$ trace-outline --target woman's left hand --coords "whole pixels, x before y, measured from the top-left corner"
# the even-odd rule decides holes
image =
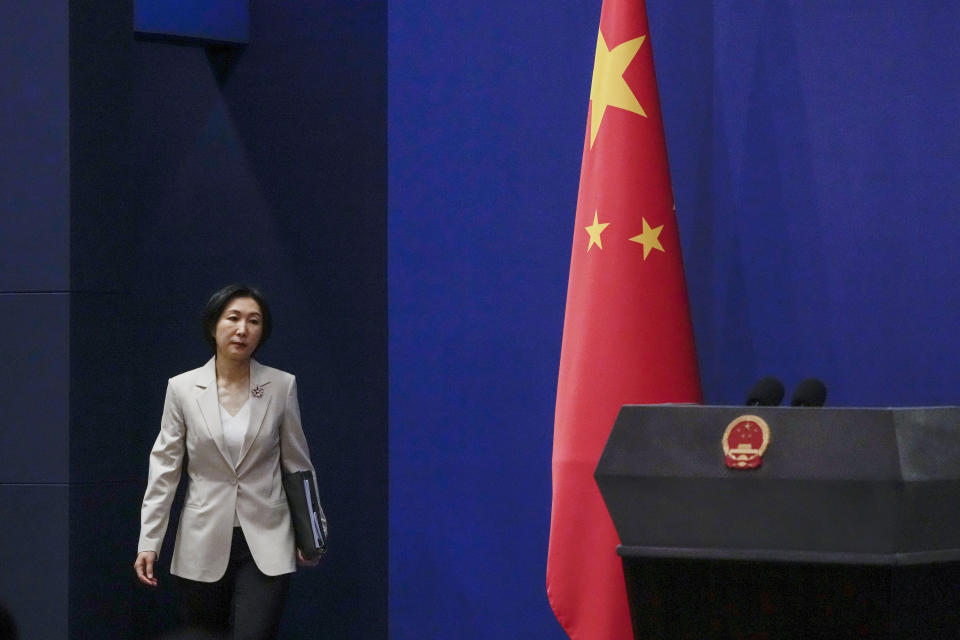
[[[308,559],[304,557],[300,549],[298,547],[297,552],[297,563],[299,566],[310,567],[315,567],[319,565],[322,558],[323,554],[320,555],[313,559]]]

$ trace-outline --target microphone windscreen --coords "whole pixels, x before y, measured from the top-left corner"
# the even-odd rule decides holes
[[[745,404],[748,406],[778,406],[781,402],[785,394],[785,389],[783,384],[775,377],[768,376],[761,379],[755,383],[748,393]]]
[[[810,378],[799,383],[794,392],[791,399],[791,406],[798,407],[820,407],[824,405],[826,398],[827,390],[823,382],[814,378]]]

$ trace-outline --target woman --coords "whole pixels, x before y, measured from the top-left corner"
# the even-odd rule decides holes
[[[204,310],[202,325],[215,355],[204,366],[169,379],[160,430],[150,456],[149,475],[141,513],[141,528],[135,571],[142,584],[157,586],[155,570],[186,453],[188,484],[171,561],[171,573],[178,577],[186,625],[220,633],[230,630],[234,639],[275,638],[291,575],[297,564],[315,566],[320,560],[307,561],[295,546],[290,514],[282,486],[281,473],[313,469],[301,424],[294,375],[259,364],[252,356],[271,334],[271,318],[267,302],[255,288],[234,284],[213,293]],[[321,512],[321,525],[326,532],[326,520]]]

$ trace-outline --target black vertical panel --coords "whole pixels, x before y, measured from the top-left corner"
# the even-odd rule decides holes
[[[244,233],[269,234],[285,249],[266,266],[271,288],[276,290],[278,330],[269,348],[270,359],[297,372],[303,413],[331,523],[331,554],[320,572],[301,572],[294,585],[289,610],[283,629],[284,637],[307,637],[322,628],[329,638],[382,638],[387,636],[387,538],[386,181],[386,3],[333,2],[319,10],[304,3],[251,4],[251,40],[223,89],[224,101],[269,216],[254,216]]]
[[[169,572],[171,544],[160,558],[159,587],[155,590],[135,582],[132,568],[135,554],[138,513],[136,508],[143,494],[143,484],[139,482],[72,483],[70,490],[70,591],[69,606],[70,638],[152,639],[177,628],[176,598]],[[177,523],[174,519],[170,530],[175,530]]]
[[[134,40],[129,2],[81,0],[71,3],[71,281],[75,291],[71,307],[71,523],[70,622],[76,637],[156,637],[167,628],[174,609],[169,577],[155,593],[135,587],[132,570],[148,452],[157,432],[166,378],[202,364],[210,355],[199,330],[198,314],[210,291],[233,280],[261,285],[273,307],[276,331],[257,359],[297,374],[304,424],[331,524],[331,555],[321,569],[297,573],[283,627],[283,638],[313,638],[320,628],[331,638],[387,637],[387,563],[385,6],[251,3],[251,44],[229,51]],[[116,612],[112,618],[88,615],[110,603]]]

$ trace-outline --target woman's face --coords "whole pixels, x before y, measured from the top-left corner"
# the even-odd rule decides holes
[[[217,356],[234,360],[245,360],[251,358],[259,343],[262,335],[263,319],[260,307],[254,299],[247,297],[238,297],[229,301],[221,315],[215,327],[214,336],[217,348]]]

